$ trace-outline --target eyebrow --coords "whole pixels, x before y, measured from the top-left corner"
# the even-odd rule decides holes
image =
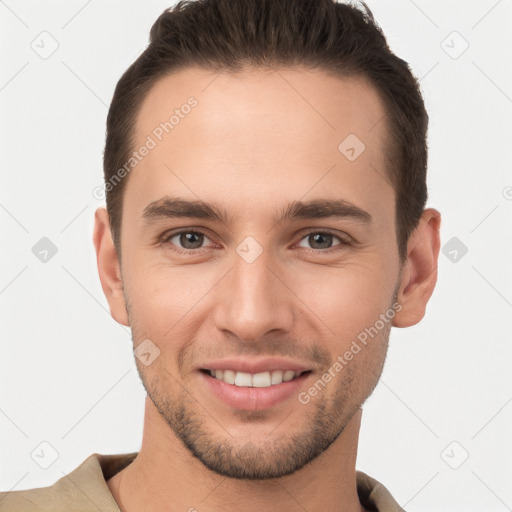
[[[227,224],[233,223],[234,217],[224,208],[214,203],[208,203],[198,200],[187,200],[176,197],[166,196],[146,206],[140,219],[146,226],[160,220],[178,218],[193,218],[216,221]],[[275,224],[279,224],[285,221],[305,219],[347,218],[370,225],[373,221],[371,214],[345,199],[319,199],[309,201],[293,201],[286,205],[273,219]]]

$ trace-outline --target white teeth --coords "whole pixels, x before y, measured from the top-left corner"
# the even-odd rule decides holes
[[[267,387],[289,381],[298,376],[301,375],[301,371],[296,372],[289,370],[287,371],[277,370],[270,372],[263,372],[255,374],[251,374],[246,372],[238,372],[231,370],[208,370],[209,374],[213,377],[224,382],[241,387]]]
[[[270,372],[261,372],[263,373],[254,374],[252,377],[252,386],[255,387],[269,387],[271,384],[271,377]]]
[[[248,373],[241,372],[237,372],[235,376],[235,385],[238,386],[251,387],[252,385],[252,375]]]
[[[235,378],[236,372],[235,372],[231,370],[224,370],[223,378],[224,382],[225,382],[229,384],[235,384]]]
[[[272,385],[279,384],[283,381],[283,372],[279,370],[272,372],[271,379],[271,383]]]
[[[295,372],[291,371],[286,371],[283,375],[283,381],[285,381],[285,382],[290,380],[294,378]]]

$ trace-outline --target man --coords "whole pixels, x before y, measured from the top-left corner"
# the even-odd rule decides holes
[[[384,366],[391,326],[406,327],[420,322],[436,283],[440,213],[426,208],[427,117],[417,83],[406,64],[390,51],[369,10],[326,0],[206,0],[181,4],[163,13],[152,28],[150,45],[118,82],[108,117],[104,164],[108,208],[96,210],[94,238],[100,280],[114,320],[131,328],[138,371],[147,393],[143,442],[139,452],[121,455],[91,455],[81,466],[49,488],[7,493],[0,497],[0,510],[200,511],[403,511],[386,487],[355,468],[362,405],[376,386]]]

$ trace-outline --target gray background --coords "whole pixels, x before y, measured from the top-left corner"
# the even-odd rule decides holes
[[[94,210],[104,202],[93,197],[93,190],[102,184],[102,154],[107,110],[117,79],[147,44],[150,25],[170,2],[82,1],[52,2],[0,0],[0,33],[1,47],[0,88],[1,128],[0,141],[0,223],[3,249],[0,253],[1,360],[0,364],[0,489],[4,491],[49,485],[76,467],[91,453],[121,453],[139,450],[142,435],[144,394],[132,357],[130,331],[112,320],[98,280],[92,237]],[[368,4],[383,29],[392,49],[409,63],[420,81],[430,116],[429,202],[443,214],[439,280],[423,321],[415,327],[392,330],[390,349],[382,380],[364,408],[357,467],[381,481],[408,511],[512,511],[512,384],[511,379],[512,257],[512,143],[511,0],[454,1],[368,0]],[[46,236],[58,251],[53,255],[47,244]]]

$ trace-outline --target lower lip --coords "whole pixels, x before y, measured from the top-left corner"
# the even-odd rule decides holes
[[[201,371],[200,373],[206,384],[214,394],[230,407],[243,410],[262,410],[276,405],[297,394],[306,379],[310,376],[311,372],[307,372],[289,381],[267,387],[244,387],[226,383],[209,375],[208,373]]]

